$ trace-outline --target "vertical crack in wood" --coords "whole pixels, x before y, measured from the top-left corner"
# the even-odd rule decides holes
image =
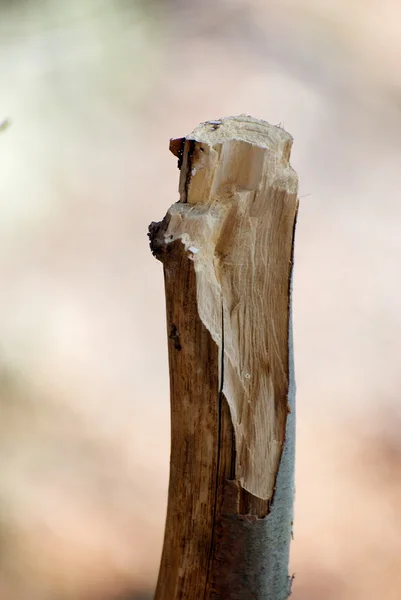
[[[210,576],[211,568],[214,557],[215,540],[217,520],[218,518],[218,505],[219,489],[221,484],[220,480],[221,478],[220,474],[222,443],[222,412],[224,377],[224,310],[223,299],[222,297],[221,308],[221,345],[220,368],[220,382],[218,398],[218,433],[217,444],[218,442],[216,469],[215,491],[213,515],[213,521],[208,561],[208,565],[204,593],[204,600],[206,600],[210,585]]]
[[[192,176],[192,161],[196,143],[194,140],[189,139],[185,142],[188,146],[187,152],[183,151],[183,156],[180,158],[179,156],[179,166],[180,170],[184,165],[184,171],[186,175],[185,179],[184,188],[184,192],[181,198],[180,197],[180,202],[187,203],[188,199],[188,190]]]

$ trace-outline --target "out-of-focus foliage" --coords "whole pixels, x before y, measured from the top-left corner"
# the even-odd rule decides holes
[[[137,0],[3,0],[0,4],[0,530],[0,600],[138,600],[153,590],[160,557],[167,490],[169,441],[168,385],[162,272],[147,248],[147,224],[162,217],[177,195],[176,159],[168,154],[168,138],[186,134],[202,120],[244,112],[284,126],[296,137],[291,161],[301,178],[301,204],[297,234],[294,310],[298,396],[298,449],[295,541],[293,545],[294,599],[399,600],[400,521],[397,508],[401,498],[398,473],[400,468],[398,372],[401,332],[399,268],[401,204],[398,200],[401,178],[401,92],[397,74],[400,56],[399,2],[383,0],[378,7],[370,1],[256,0]]]

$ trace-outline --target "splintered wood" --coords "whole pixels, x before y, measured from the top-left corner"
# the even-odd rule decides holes
[[[290,294],[294,233],[297,210],[297,176],[289,163],[292,137],[282,129],[244,115],[203,123],[187,137],[171,141],[170,149],[178,157],[180,201],[172,205],[163,221],[150,226],[151,249],[164,266],[171,393],[171,452],[169,496],[164,544],[156,600],[199,599],[219,598],[245,600],[249,598],[281,600],[289,595],[288,558],[292,518],[294,446],[294,396],[290,312]]]

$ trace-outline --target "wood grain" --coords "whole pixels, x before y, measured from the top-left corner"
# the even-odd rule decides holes
[[[290,368],[290,293],[294,232],[297,210],[297,178],[288,161],[293,138],[282,129],[244,115],[201,124],[190,136],[171,141],[170,148],[179,159],[180,175],[180,201],[171,207],[163,221],[150,226],[151,249],[164,266],[171,393],[171,452],[169,497],[164,544],[156,600],[171,600],[199,598],[266,598],[280,600],[288,594],[288,550],[292,517],[293,453],[284,485],[285,506],[282,511],[273,510],[288,431],[290,404],[289,389],[293,375]],[[280,546],[273,548],[268,540],[273,537]],[[274,553],[280,555],[280,561],[271,559]],[[275,531],[280,521],[281,532]]]

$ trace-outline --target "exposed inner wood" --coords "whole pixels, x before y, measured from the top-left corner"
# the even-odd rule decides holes
[[[156,599],[209,598],[217,591],[216,574],[221,567],[222,519],[224,515],[251,515],[257,519],[268,515],[284,443],[288,408],[289,358],[288,354],[290,277],[294,226],[297,209],[297,176],[288,163],[293,139],[285,131],[249,117],[240,116],[202,124],[189,137],[171,141],[170,148],[180,161],[180,201],[171,207],[162,223],[151,225],[150,232],[152,251],[164,264],[171,393],[171,463],[169,497],[164,547]]]

